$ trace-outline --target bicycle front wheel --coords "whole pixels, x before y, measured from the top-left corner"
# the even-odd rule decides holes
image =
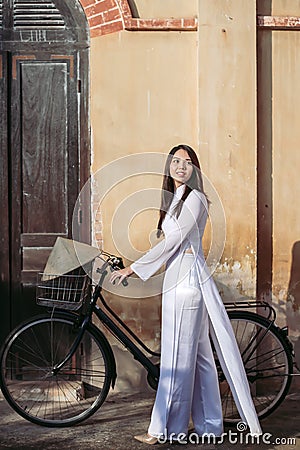
[[[22,325],[11,333],[4,345],[0,362],[1,371],[0,378],[2,392],[8,402],[16,412],[26,419],[36,424],[52,427],[62,427],[75,425],[92,415],[101,405],[107,396],[113,374],[113,369],[111,359],[105,341],[101,342],[95,327],[89,325],[73,357],[54,375],[52,371],[56,364],[60,363],[68,353],[79,331],[76,316],[61,315],[53,317],[45,316],[36,318]]]
[[[291,383],[293,367],[293,362],[291,353],[286,339],[281,333],[279,328],[265,318],[255,313],[243,311],[231,311],[229,315],[243,361],[253,400],[256,411],[259,418],[264,418],[273,412],[284,399],[289,389]],[[240,419],[231,391],[226,381],[224,376],[221,375],[220,386],[222,401],[224,421],[228,423],[238,422]]]

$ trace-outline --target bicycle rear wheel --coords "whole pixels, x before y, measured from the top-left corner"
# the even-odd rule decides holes
[[[107,396],[114,373],[112,362],[105,340],[101,341],[101,336],[94,326],[90,325],[86,331],[74,355],[57,374],[53,375],[52,370],[55,365],[63,360],[68,353],[79,331],[76,317],[62,314],[53,317],[45,316],[36,318],[22,325],[10,334],[4,345],[1,355],[0,365],[1,369],[0,380],[2,392],[8,402],[16,412],[26,419],[37,424],[52,427],[62,427],[75,425],[92,415],[101,405]]]
[[[291,383],[293,367],[293,362],[291,352],[287,341],[281,333],[279,328],[263,317],[255,313],[242,311],[230,311],[229,315],[231,322],[243,360],[254,404],[259,418],[264,418],[273,412],[284,399],[289,389]],[[220,389],[222,402],[224,421],[228,423],[234,423],[239,421],[240,417],[233,399],[232,394],[223,374],[220,375]]]

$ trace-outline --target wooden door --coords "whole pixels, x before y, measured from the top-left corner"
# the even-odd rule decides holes
[[[77,140],[77,85],[74,81],[74,56],[55,58],[51,54],[49,59],[44,60],[34,54],[22,55],[11,54],[11,104],[10,111],[11,157],[10,171],[11,179],[12,208],[11,229],[12,269],[11,280],[13,288],[12,294],[14,299],[12,312],[14,321],[19,321],[25,310],[32,313],[30,304],[19,304],[25,301],[26,293],[35,283],[37,272],[42,270],[57,236],[71,237],[72,212],[78,193],[78,179],[79,158]]]
[[[1,167],[1,205],[4,210],[4,219],[1,223],[1,236],[2,244],[0,265],[2,302],[6,311],[0,333],[2,338],[9,330],[22,320],[42,310],[35,305],[35,284],[38,272],[42,270],[57,236],[72,237],[72,213],[79,191],[88,178],[90,157],[88,111],[88,44],[86,19],[77,0],[59,1],[44,0],[39,2],[15,0],[3,2],[3,17],[6,21],[2,31],[2,50],[0,62],[1,148],[1,157],[4,163]],[[89,222],[85,216],[85,230],[82,224],[77,224],[85,241],[89,241]]]
[[[7,114],[7,79],[5,75],[7,70],[7,58],[6,52],[0,52],[0,204],[1,208],[0,231],[0,301],[1,313],[0,317],[4,319],[0,327],[0,337],[5,335],[9,330],[10,308],[10,236],[9,213],[9,201],[8,158]]]

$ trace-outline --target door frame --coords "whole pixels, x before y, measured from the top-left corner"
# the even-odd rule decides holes
[[[90,38],[88,22],[81,4],[79,0],[51,0],[66,21],[64,30],[54,30],[50,27],[44,32],[33,32],[29,29],[21,30],[13,26],[12,9],[12,2],[3,0],[3,27],[0,31],[0,112],[1,123],[0,150],[1,165],[0,174],[0,203],[2,214],[1,220],[2,228],[0,235],[1,248],[0,253],[0,277],[2,300],[2,308],[0,332],[0,342],[14,324],[12,322],[13,295],[20,291],[20,269],[17,274],[15,268],[20,267],[20,246],[16,249],[15,242],[20,240],[20,230],[17,226],[14,230],[12,217],[14,213],[11,198],[6,194],[12,192],[12,185],[20,174],[20,168],[17,173],[10,173],[11,162],[10,141],[9,131],[11,127],[8,111],[12,100],[9,94],[13,82],[10,77],[13,71],[17,71],[20,61],[29,55],[38,57],[43,53],[48,53],[57,58],[72,58],[75,53],[80,62],[77,67],[73,65],[73,70],[77,70],[76,74],[78,81],[76,88],[78,121],[77,122],[78,129],[75,133],[77,137],[73,144],[77,146],[79,167],[77,176],[78,180],[77,188],[78,194],[90,175],[90,162],[91,158],[90,141],[89,98],[89,56]],[[83,242],[90,243],[90,210],[88,206],[78,225],[77,233]],[[69,234],[72,234],[72,211],[69,211]],[[14,54],[16,59],[9,58],[9,54]]]

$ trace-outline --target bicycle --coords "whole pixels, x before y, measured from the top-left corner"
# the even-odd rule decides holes
[[[38,316],[23,323],[10,333],[2,347],[0,359],[0,385],[4,396],[12,408],[24,418],[36,424],[51,427],[63,427],[76,425],[89,417],[99,409],[105,400],[110,389],[114,387],[117,375],[115,358],[110,344],[104,333],[92,321],[93,314],[97,317],[101,324],[125,346],[133,356],[147,370],[147,381],[152,388],[156,390],[159,377],[159,363],[152,361],[151,357],[159,358],[160,354],[149,349],[142,341],[120,318],[106,302],[102,292],[102,286],[109,269],[114,270],[124,267],[122,259],[102,251],[100,258],[103,266],[96,268],[100,276],[98,283],[94,286],[92,294],[88,276],[83,270],[60,276],[41,277],[37,287],[37,295],[38,303],[51,308],[50,314]],[[262,419],[275,410],[283,400],[290,387],[293,369],[293,348],[287,336],[287,329],[278,327],[275,323],[275,310],[267,303],[255,301],[225,303],[234,330],[244,363],[258,415]],[[225,424],[239,421],[239,415],[220,365],[216,359]],[[266,317],[244,309],[261,308],[268,312]],[[100,306],[96,303],[100,300]]]

